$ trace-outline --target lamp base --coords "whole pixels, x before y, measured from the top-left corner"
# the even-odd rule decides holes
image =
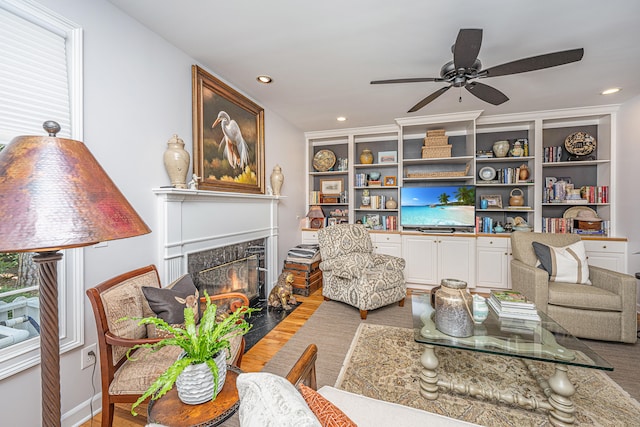
[[[60,365],[59,340],[58,307],[57,272],[57,262],[62,259],[63,254],[58,251],[55,252],[41,252],[32,259],[37,264],[40,283],[40,323],[41,333],[40,337],[41,357],[42,426],[51,427],[59,427],[61,423]]]

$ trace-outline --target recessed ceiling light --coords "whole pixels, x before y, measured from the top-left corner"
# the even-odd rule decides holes
[[[347,120],[347,118],[343,116],[339,116],[338,118],[337,116],[337,121],[343,122]]]
[[[270,76],[266,75],[260,75],[256,78],[260,83],[267,84],[272,83],[273,79]]]
[[[611,88],[606,90],[605,90],[600,93],[603,95],[607,95],[616,93],[620,91],[622,89],[618,88]]]

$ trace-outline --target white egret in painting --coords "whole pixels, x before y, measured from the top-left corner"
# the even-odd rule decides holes
[[[223,134],[223,137],[219,145],[219,150],[224,150],[224,155],[228,162],[234,169],[239,167],[244,168],[249,162],[248,146],[242,135],[240,128],[235,120],[232,120],[228,114],[224,111],[220,111],[212,127],[213,128],[220,123]]]

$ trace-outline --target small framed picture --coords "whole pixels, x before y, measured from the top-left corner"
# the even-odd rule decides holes
[[[328,219],[327,223],[329,227],[330,226],[338,224],[338,219],[336,218],[328,218]]]
[[[378,163],[397,163],[397,151],[380,151],[382,152],[378,152]]]
[[[487,204],[487,209],[499,209],[503,207],[502,203],[502,199],[501,195],[481,195],[480,197],[481,203],[486,200]]]
[[[323,194],[333,194],[338,195],[343,192],[343,179],[338,179],[332,178],[334,179],[321,179],[320,184],[320,192]]]
[[[396,186],[397,184],[396,176],[385,176],[384,179],[384,186]]]

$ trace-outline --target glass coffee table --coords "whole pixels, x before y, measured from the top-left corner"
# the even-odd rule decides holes
[[[475,325],[473,336],[460,338],[447,335],[436,329],[433,319],[434,311],[430,303],[431,293],[413,291],[411,298],[415,341],[424,344],[425,350],[421,357],[420,392],[423,397],[432,400],[438,399],[439,390],[461,392],[474,397],[519,405],[528,409],[542,409],[548,411],[550,423],[555,426],[572,425],[575,420],[575,407],[571,399],[576,390],[567,375],[568,366],[577,366],[587,368],[612,371],[613,366],[543,313],[539,311],[541,322],[500,320],[491,308],[487,319],[481,324]],[[437,370],[439,362],[434,350],[435,346],[492,354],[514,358],[521,361],[533,376],[544,393],[546,400],[529,397],[513,392],[504,392],[482,387],[475,383],[461,383],[439,378]],[[549,362],[555,365],[555,373],[549,378],[544,378],[531,361]]]

